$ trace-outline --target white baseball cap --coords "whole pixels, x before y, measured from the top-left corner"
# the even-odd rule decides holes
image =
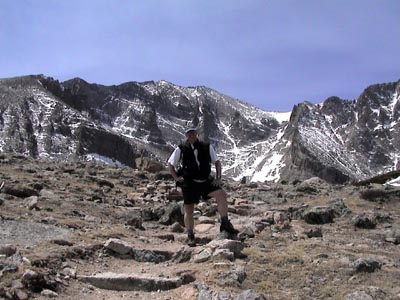
[[[190,128],[186,128],[185,133],[186,134],[192,131],[197,131],[197,127],[188,127]]]

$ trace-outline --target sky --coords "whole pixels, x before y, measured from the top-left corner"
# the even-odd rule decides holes
[[[92,83],[107,85],[116,85],[130,81],[164,80],[180,86],[205,86],[268,111],[290,111],[294,105],[304,101],[320,103],[332,95],[351,100],[358,97],[366,87],[372,84],[398,81],[400,77],[400,0],[67,0],[0,0],[0,78],[4,78],[34,74],[42,74],[63,81],[78,77]]]

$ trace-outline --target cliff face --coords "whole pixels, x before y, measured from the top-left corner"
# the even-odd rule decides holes
[[[0,151],[21,153],[34,157],[45,157],[64,160],[79,157],[98,156],[118,161],[133,168],[137,157],[148,157],[164,162],[177,144],[184,139],[184,128],[189,121],[198,124],[200,137],[213,143],[223,161],[225,175],[237,179],[245,176],[254,181],[272,181],[302,179],[318,176],[330,182],[337,183],[361,179],[392,170],[399,160],[400,146],[399,134],[400,102],[400,82],[374,85],[369,87],[355,101],[347,101],[332,96],[319,106],[306,102],[296,105],[291,113],[277,113],[265,111],[205,87],[180,87],[164,81],[156,82],[128,82],[114,87],[88,83],[78,78],[61,83],[48,77],[40,75],[0,79]]]

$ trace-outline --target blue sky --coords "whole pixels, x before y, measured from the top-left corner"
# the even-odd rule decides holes
[[[194,86],[203,85],[266,110],[290,111],[294,105],[306,100],[317,104],[334,95],[346,99],[355,99],[368,85],[400,80],[400,0],[392,0],[70,0],[66,1],[50,0],[0,0],[0,78],[34,74],[43,74],[61,81],[79,77],[89,82],[107,85],[119,84],[129,81],[165,80],[181,86]]]

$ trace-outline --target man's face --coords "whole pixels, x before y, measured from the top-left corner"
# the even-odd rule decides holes
[[[186,132],[186,137],[189,143],[193,144],[197,139],[197,131],[191,131],[187,133]]]

